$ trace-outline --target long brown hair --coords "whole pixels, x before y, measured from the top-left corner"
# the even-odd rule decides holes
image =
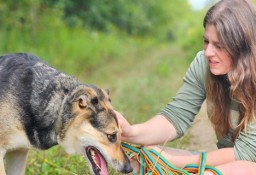
[[[234,100],[238,102],[239,106],[239,114],[240,112],[238,127],[232,129],[236,130],[236,138],[241,130],[245,129],[249,121],[256,117],[256,9],[254,4],[248,0],[221,0],[209,9],[204,19],[204,28],[208,24],[212,24],[215,26],[218,33],[219,40],[222,44],[232,59],[232,65],[231,69],[226,75],[216,76],[209,72],[207,78],[207,99],[211,106],[210,118],[216,130],[222,135],[226,134],[231,127],[230,110],[231,101]]]

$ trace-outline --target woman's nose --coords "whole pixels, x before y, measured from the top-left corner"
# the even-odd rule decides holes
[[[215,49],[213,45],[209,43],[210,44],[205,45],[204,48],[205,56],[208,57],[214,56],[215,52]]]

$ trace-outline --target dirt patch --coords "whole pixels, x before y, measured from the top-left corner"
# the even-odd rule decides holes
[[[204,103],[192,126],[188,132],[190,136],[191,136],[189,140],[189,144],[187,147],[187,149],[195,151],[208,151],[215,150],[217,149],[216,144],[216,138],[215,133],[209,120],[206,111],[206,104]]]

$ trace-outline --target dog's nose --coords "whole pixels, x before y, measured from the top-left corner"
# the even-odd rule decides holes
[[[125,157],[125,163],[122,168],[121,172],[127,174],[133,171],[133,169],[130,162],[129,158],[126,156]]]
[[[126,173],[127,174],[133,171],[133,169],[129,161],[124,165],[122,173]]]

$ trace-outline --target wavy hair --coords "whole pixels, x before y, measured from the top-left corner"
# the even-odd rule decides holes
[[[214,126],[216,131],[223,135],[227,133],[232,126],[230,116],[230,111],[231,101],[234,100],[238,102],[239,106],[239,120],[238,127],[234,128],[236,132],[234,139],[238,136],[241,130],[245,129],[249,121],[256,117],[256,9],[254,4],[248,0],[221,0],[209,9],[203,21],[204,29],[208,24],[215,25],[218,34],[219,40],[223,45],[225,49],[232,59],[232,65],[231,69],[226,75],[216,76],[209,72],[207,78],[207,99],[212,105],[211,111],[209,116]]]

